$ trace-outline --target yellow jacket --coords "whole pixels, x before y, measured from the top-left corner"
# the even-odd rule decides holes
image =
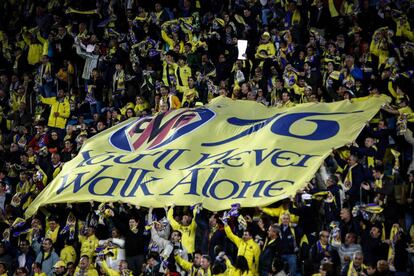
[[[34,65],[40,62],[42,56],[43,50],[43,45],[39,44],[30,44],[29,47],[28,55],[27,60],[30,65]]]
[[[274,45],[270,40],[268,43],[264,44],[260,44],[257,49],[255,56],[257,58],[261,58],[274,57],[276,53],[276,50]],[[261,55],[260,52],[264,50],[265,52],[266,50],[267,55],[266,57]]]
[[[207,271],[203,271],[203,269],[199,267],[196,267],[190,262],[181,258],[179,255],[175,255],[175,260],[185,271],[189,272],[189,275],[194,276],[200,276],[200,275],[204,276],[208,276],[212,275],[211,272],[211,271],[209,268]]]
[[[77,255],[75,249],[72,247],[74,246],[66,245],[65,246],[61,251],[60,255],[60,259],[65,262],[65,264],[69,263],[70,262],[75,263]]]
[[[169,84],[171,83],[171,85],[173,84],[169,78],[169,76],[173,76],[175,77],[177,67],[178,67],[177,63],[168,64],[165,60],[163,63],[163,67],[162,80],[165,86],[170,86]]]
[[[179,109],[181,107],[181,103],[178,97],[172,94],[170,94],[165,97],[162,97],[161,100],[168,104],[170,110],[171,109]]]
[[[167,213],[167,218],[173,230],[176,230],[181,232],[182,236],[182,243],[185,248],[189,254],[192,254],[195,250],[195,241],[196,229],[197,225],[195,221],[196,209],[197,208],[194,208],[193,213],[193,218],[191,224],[187,226],[184,226],[179,223],[174,219],[173,214],[173,208],[170,208]]]
[[[258,244],[252,239],[245,241],[241,238],[235,235],[232,231],[228,225],[224,227],[227,237],[237,246],[238,250],[237,256],[244,256],[248,262],[249,268],[254,275],[257,274],[259,261],[260,252],[260,248]]]
[[[51,239],[53,243],[56,243],[58,236],[58,235],[60,231],[60,227],[61,226],[57,225],[54,231],[51,230],[47,224],[47,230],[45,234],[45,237]]]
[[[136,104],[134,108],[135,113],[137,114],[145,110],[150,108],[150,106],[148,102],[146,101],[141,104]]]
[[[34,65],[40,62],[43,52],[43,45],[40,43],[32,43],[27,35],[23,35],[24,42],[29,46],[27,60],[30,65]]]
[[[231,261],[228,259],[226,259],[226,264],[227,268],[225,272],[225,275],[234,276],[254,276],[254,274],[250,270],[246,272],[243,272],[238,269],[232,265]]]
[[[188,101],[187,98],[187,96],[191,96],[189,100],[191,101],[195,98],[197,98],[199,97],[199,93],[198,92],[195,88],[191,88],[183,86],[184,87],[178,87],[177,91],[183,94],[182,99],[181,105],[185,105],[183,104]]]
[[[177,81],[177,86],[181,86],[188,87],[188,78],[191,77],[192,73],[191,68],[187,65],[182,66],[177,65],[175,73]]]
[[[267,214],[274,217],[278,217],[278,224],[280,224],[282,223],[282,219],[281,218],[283,214],[289,214],[290,216],[290,222],[296,224],[298,223],[299,219],[299,217],[290,213],[288,209],[284,209],[283,206],[280,206],[276,208],[262,208],[262,211]]]
[[[95,251],[99,244],[99,240],[97,239],[95,235],[93,235],[88,237],[80,235],[79,236],[79,240],[81,243],[81,247],[80,256],[87,255],[91,260],[93,256],[95,252]]]
[[[91,265],[88,270],[86,274],[81,274],[87,276],[99,276],[99,275],[96,269]],[[80,273],[80,269],[79,266],[78,266],[75,271],[75,275],[81,275]]]
[[[28,181],[25,181],[22,185],[20,181],[16,186],[16,193],[20,193],[20,194],[24,195],[30,192],[31,192],[32,188],[32,184]]]
[[[63,101],[59,101],[56,97],[45,98],[41,96],[40,98],[42,103],[47,104],[51,106],[51,109],[48,122],[48,126],[63,129],[65,129],[67,121],[70,115],[70,104],[67,98],[65,97]],[[59,114],[56,118],[55,116],[55,112],[58,112]]]
[[[163,30],[161,30],[161,35],[163,39],[167,44],[170,50],[172,50],[176,44],[172,38],[168,36],[168,34]],[[179,52],[180,54],[184,52],[184,43],[183,41],[179,41],[180,48]]]
[[[19,109],[19,107],[22,102],[26,102],[26,94],[20,95],[17,92],[13,91],[10,94],[10,106],[13,112],[17,112]]]
[[[105,275],[110,276],[120,276],[121,274],[122,273],[113,269],[108,266],[105,260],[103,260],[100,264],[102,268],[104,271]],[[134,274],[130,271],[128,275],[132,276]],[[125,275],[124,273],[123,275]]]

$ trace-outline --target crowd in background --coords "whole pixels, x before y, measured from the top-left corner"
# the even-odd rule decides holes
[[[406,0],[179,0],[174,1],[104,0],[89,1],[71,0],[5,0],[0,2],[0,228],[0,275],[289,275],[412,275],[414,271],[414,146],[412,99],[414,67],[414,2]],[[119,203],[101,204],[95,202],[51,205],[41,209],[34,217],[24,221],[24,212],[33,200],[59,173],[63,165],[75,156],[87,139],[128,118],[162,114],[173,109],[202,106],[217,97],[254,101],[269,107],[283,108],[305,103],[368,100],[385,94],[391,99],[366,126],[356,141],[332,152],[308,185],[293,197],[262,208],[245,208],[236,204],[229,211],[213,213],[199,205],[151,209]],[[239,57],[238,40],[248,40],[247,52]]]

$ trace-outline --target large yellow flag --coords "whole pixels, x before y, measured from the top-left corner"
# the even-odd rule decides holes
[[[32,216],[40,206],[55,203],[98,201],[102,202],[119,201],[147,207],[163,207],[167,205],[192,205],[201,202],[206,209],[216,211],[228,208],[234,203],[240,203],[242,207],[263,206],[295,194],[298,189],[303,188],[332,150],[356,139],[366,122],[374,116],[387,99],[382,97],[374,97],[360,102],[312,103],[299,105],[287,109],[269,108],[255,102],[234,100],[220,97],[203,107],[170,111],[153,117],[130,119],[89,139],[75,158],[64,165],[62,171],[33,202],[27,210],[26,216]]]

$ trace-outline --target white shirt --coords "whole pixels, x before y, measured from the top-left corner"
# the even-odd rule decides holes
[[[24,254],[22,254],[18,256],[18,259],[19,267],[25,267],[26,261],[26,255]]]

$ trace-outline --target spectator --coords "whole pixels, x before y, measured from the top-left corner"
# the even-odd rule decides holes
[[[237,255],[239,256],[243,256],[247,261],[249,269],[255,275],[258,271],[260,252],[260,248],[258,244],[253,240],[252,230],[246,229],[243,232],[243,237],[241,238],[235,235],[230,228],[230,226],[225,224],[224,230],[228,238],[236,245],[238,250]]]
[[[260,255],[259,264],[259,271],[260,275],[267,275],[271,270],[272,262],[275,258],[279,256],[281,250],[280,245],[280,227],[276,224],[272,224],[269,228],[267,232],[268,236],[265,244]]]
[[[36,263],[40,264],[41,266],[41,271],[45,273],[46,275],[51,276],[53,275],[53,268],[55,264],[59,261],[59,257],[54,250],[52,241],[50,238],[46,238],[43,242],[42,244],[42,248],[41,252],[37,255],[36,259]],[[34,270],[35,273],[38,272]]]
[[[363,262],[364,260],[364,255],[361,253],[363,252],[355,252],[353,256],[351,262],[350,260],[349,264],[345,265],[342,271],[341,270],[341,275],[349,275],[349,273],[366,273],[366,271],[364,268]]]
[[[169,209],[167,213],[167,217],[172,229],[180,231],[182,234],[182,240],[183,244],[186,249],[188,254],[190,255],[194,252],[195,248],[195,236],[197,224],[194,218],[193,219],[187,214],[183,215],[180,223],[176,221],[173,215],[174,210],[174,206]],[[193,217],[195,217],[198,211],[198,207],[193,208]]]
[[[66,126],[66,122],[70,115],[70,109],[69,102],[65,96],[65,92],[63,89],[59,89],[56,97],[46,98],[41,97],[42,102],[51,106],[50,117],[49,115],[48,126],[56,130],[61,138],[64,136],[63,131]]]
[[[289,267],[289,273],[295,276],[297,267],[296,253],[298,250],[295,231],[290,225],[290,216],[287,214],[282,215],[281,232],[281,245],[280,245],[282,249],[280,253],[282,260],[288,263]]]
[[[21,240],[19,244],[19,255],[17,256],[18,266],[21,268],[26,268],[28,272],[30,272],[32,268],[32,264],[34,263],[36,257],[34,252],[32,248],[31,249],[30,244],[28,240]]]
[[[76,269],[75,272],[76,275],[88,275],[95,276],[99,275],[96,269],[91,265],[89,257],[86,255],[84,255],[80,258],[79,265]]]

